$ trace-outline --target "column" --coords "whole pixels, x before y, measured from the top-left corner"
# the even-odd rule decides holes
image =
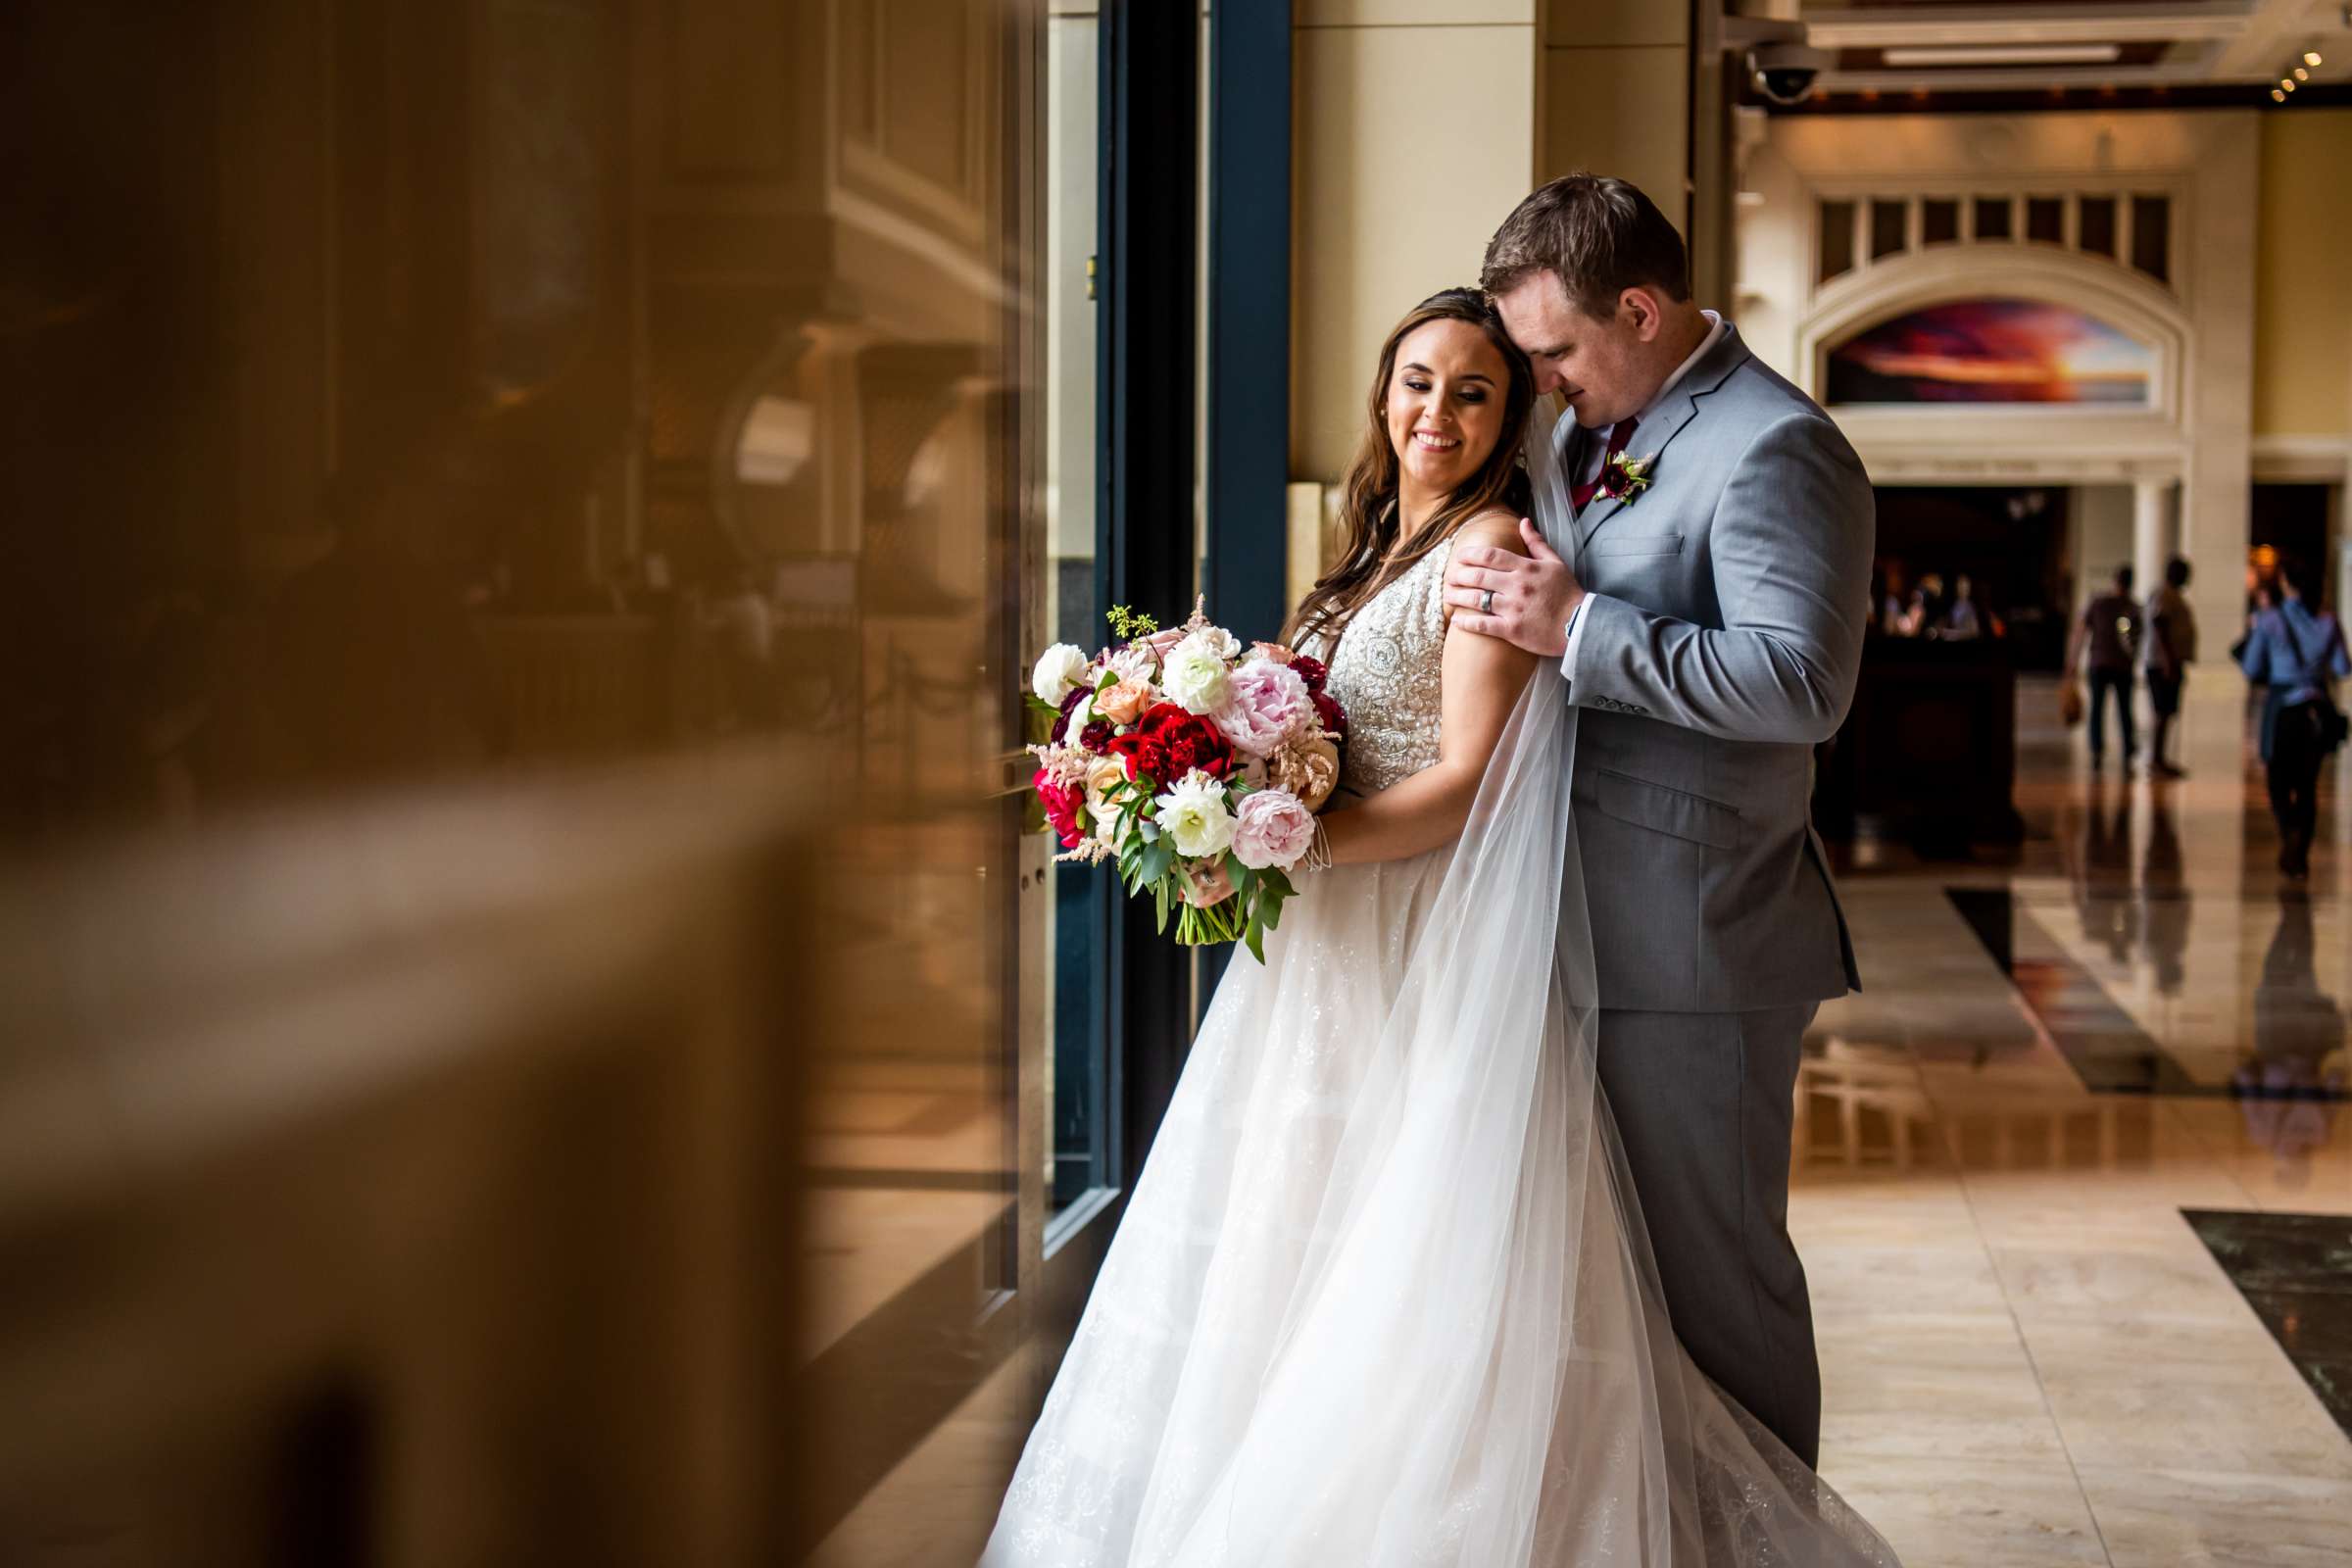
[[[1407,309],[1444,287],[1475,284],[1488,236],[1537,182],[1537,0],[1295,0],[1293,392],[1291,425],[1291,478],[1331,484],[1340,479],[1365,425],[1365,394],[1383,337]],[[1464,132],[1462,116],[1475,118],[1476,134]]]
[[[2253,330],[2257,262],[2260,117],[2199,116],[2211,151],[2198,161],[2191,199],[2197,219],[2182,237],[2189,275],[2196,279],[2191,374],[2182,387],[2183,431],[2189,442],[2181,498],[2180,550],[2196,567],[2188,595],[2201,628],[2199,662],[2226,674],[2227,650],[2243,618],[2243,573],[2250,542],[2251,444],[2254,398]]]
[[[2176,551],[2173,523],[2175,483],[2172,479],[2140,478],[2133,482],[2132,554],[2136,594],[2144,600],[2160,582],[2166,565]]]
[[[2074,603],[2068,609],[2077,616],[2089,600],[2110,590],[2114,570],[2128,560],[2133,561],[2135,575],[2138,569],[2134,550],[2134,521],[2132,498],[2122,484],[2085,484],[2075,489],[2072,529],[2076,578]]]
[[[1690,144],[1691,9],[1644,0],[1546,0],[1540,178],[1581,170],[1631,179],[1691,240]],[[1709,199],[1729,203],[1715,136],[1723,127],[1709,115]],[[1719,258],[1709,254],[1694,269],[1699,284],[1720,290],[1729,284]],[[1722,248],[1717,223],[1706,223],[1701,237],[1710,252]],[[1719,294],[1700,303],[1730,311],[1733,303]]]

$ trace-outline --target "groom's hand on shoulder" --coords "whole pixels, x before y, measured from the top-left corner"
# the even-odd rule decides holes
[[[1454,612],[1451,624],[1479,635],[1496,637],[1540,657],[1556,658],[1565,652],[1568,622],[1585,592],[1568,564],[1552,550],[1533,522],[1522,517],[1518,522],[1519,546],[1465,541],[1453,551],[1446,579],[1446,602]]]

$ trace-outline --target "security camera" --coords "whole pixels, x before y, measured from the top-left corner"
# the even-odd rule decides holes
[[[1836,63],[1829,52],[1790,42],[1770,42],[1757,45],[1747,55],[1753,83],[1757,90],[1774,103],[1792,106],[1804,100],[1820,73]]]

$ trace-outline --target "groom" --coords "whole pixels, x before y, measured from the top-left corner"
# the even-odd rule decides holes
[[[1564,558],[1523,521],[1529,556],[1478,546],[1455,552],[1446,584],[1455,625],[1556,659],[1581,717],[1571,791],[1599,982],[1598,1069],[1629,1163],[1674,1327],[1694,1361],[1811,1466],[1818,1456],[1819,1378],[1804,1273],[1786,1229],[1792,1098],[1802,1036],[1820,1002],[1858,986],[1849,940],[1809,817],[1813,746],[1836,733],[1855,690],[1875,535],[1873,490],[1857,456],[1816,404],[1750,355],[1732,326],[1690,300],[1684,242],[1650,200],[1626,181],[1578,172],[1539,188],[1504,221],[1488,246],[1481,279],[1512,340],[1532,359],[1539,393],[1559,393],[1568,408],[1554,434],[1576,512]]]

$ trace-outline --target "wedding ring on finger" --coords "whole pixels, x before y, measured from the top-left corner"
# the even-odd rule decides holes
[[[1479,605],[1479,611],[1482,615],[1492,615],[1494,612],[1494,590],[1490,589],[1481,590]]]

